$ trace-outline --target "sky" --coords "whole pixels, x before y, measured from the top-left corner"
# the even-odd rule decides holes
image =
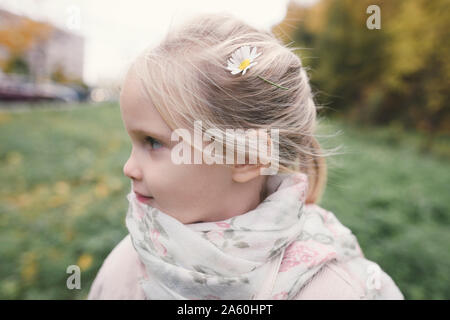
[[[215,12],[228,12],[243,20],[249,24],[262,29],[269,29],[278,23],[284,18],[289,0],[188,0],[89,0],[0,0],[0,8],[41,21],[49,22],[63,29],[83,36],[85,40],[83,77],[85,82],[90,85],[98,85],[115,82],[122,78],[132,60],[146,47],[157,44],[163,37],[171,24],[176,25],[198,13]],[[295,0],[299,4],[310,5],[318,0]]]

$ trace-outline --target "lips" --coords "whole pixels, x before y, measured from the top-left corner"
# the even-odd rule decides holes
[[[154,198],[151,196],[146,196],[135,191],[134,190],[137,199],[141,202],[146,203],[150,201],[150,200]]]

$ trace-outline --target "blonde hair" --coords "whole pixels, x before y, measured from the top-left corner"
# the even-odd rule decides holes
[[[314,135],[316,128],[316,109],[307,74],[293,48],[286,47],[270,32],[254,28],[228,14],[203,14],[170,31],[158,46],[146,49],[135,61],[133,67],[143,83],[146,94],[171,129],[193,127],[194,120],[201,120],[204,131],[210,128],[216,128],[224,134],[226,143],[234,142],[233,138],[225,133],[226,129],[242,128],[247,129],[279,129],[279,171],[291,173],[300,171],[308,175],[309,187],[306,203],[318,203],[326,186],[327,175],[326,156]],[[226,64],[232,53],[243,45],[254,47],[262,53],[257,59],[258,63],[244,74],[233,75],[226,68]],[[284,90],[261,80],[258,75],[289,89]]]

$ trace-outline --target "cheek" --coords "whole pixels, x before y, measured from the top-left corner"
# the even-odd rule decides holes
[[[173,197],[174,200],[180,203],[184,202],[190,199],[194,200],[195,198],[204,196],[202,191],[205,190],[206,185],[204,179],[205,175],[204,170],[200,170],[199,165],[188,165],[184,164],[180,165],[171,164],[170,167],[166,168],[166,173],[164,180],[161,184]]]
[[[227,168],[219,165],[186,165],[188,164],[176,165],[170,162],[162,168],[160,168],[159,177],[155,177],[158,189],[161,193],[161,200],[166,205],[178,210],[208,210],[213,206],[217,206],[219,201],[224,200],[224,194],[227,189],[227,184],[231,183],[231,176]]]

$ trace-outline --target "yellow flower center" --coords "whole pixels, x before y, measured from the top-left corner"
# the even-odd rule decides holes
[[[240,70],[244,70],[245,68],[249,66],[250,62],[250,60],[248,59],[244,59],[246,60],[242,61],[239,67]]]

